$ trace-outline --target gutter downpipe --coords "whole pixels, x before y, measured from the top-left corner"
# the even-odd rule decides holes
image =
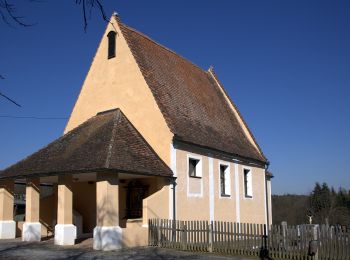
[[[172,200],[173,208],[173,212],[172,229],[172,238],[174,242],[176,238],[176,200],[175,196],[176,186],[177,185],[176,182],[177,177],[171,177],[170,180],[173,187],[172,186],[173,194],[173,202]]]
[[[176,199],[175,195],[176,187],[177,183],[176,182],[177,177],[171,177],[171,181],[173,186],[172,190],[173,188],[173,218],[175,224],[176,218]]]

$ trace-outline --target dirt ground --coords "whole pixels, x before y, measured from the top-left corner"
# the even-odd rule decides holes
[[[92,248],[91,241],[87,241],[74,246],[58,246],[54,245],[52,240],[40,242],[23,242],[18,239],[14,240],[0,240],[0,259],[21,259],[32,260],[51,259],[137,259],[150,259],[192,259],[203,260],[207,259],[220,260],[253,260],[248,258],[219,256],[211,254],[186,252],[160,248],[150,247],[142,247],[109,252],[99,251],[94,251]]]

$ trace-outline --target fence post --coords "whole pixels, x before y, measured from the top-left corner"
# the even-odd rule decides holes
[[[153,240],[152,233],[152,219],[148,219],[148,244],[149,246],[153,245],[153,241],[151,240]]]
[[[181,225],[181,244],[182,250],[186,250],[187,248],[187,230],[186,226],[182,220]]]
[[[176,241],[176,220],[172,220],[171,223],[172,221],[172,238],[171,240],[174,244]]]
[[[157,219],[157,228],[158,226],[157,233],[157,241],[158,239],[157,243],[160,248],[161,244],[161,220],[159,219]]]
[[[269,239],[267,231],[268,229],[268,225],[264,224],[263,227],[263,234],[262,238],[263,238],[262,248],[260,253],[262,258],[264,259],[267,258],[269,259],[269,244],[268,239]],[[269,234],[270,236],[272,232],[270,232]]]
[[[282,228],[283,244],[283,249],[286,250],[287,250],[287,244],[286,240],[287,234],[287,223],[286,221],[282,221],[281,224]]]
[[[208,226],[208,240],[209,244],[208,249],[209,252],[213,252],[213,225],[211,220]]]
[[[316,242],[317,240],[317,245],[316,252],[314,256],[314,260],[318,260],[319,258],[319,236],[318,234],[319,230],[318,225],[314,225],[313,228],[313,238]]]

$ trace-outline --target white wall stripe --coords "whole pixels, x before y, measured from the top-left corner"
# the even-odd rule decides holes
[[[268,187],[268,205],[269,223],[267,224],[272,225],[272,200],[271,195],[272,193],[271,180],[269,180],[267,181]]]
[[[214,210],[215,212],[214,197],[214,182],[213,169],[214,171],[213,159],[212,157],[208,157],[209,163],[209,205],[210,217],[210,221],[214,221],[215,216]]]
[[[234,163],[235,178],[235,182],[236,200],[236,222],[240,223],[240,200],[239,181],[238,164],[236,163]]]
[[[171,166],[171,170],[172,170],[174,175],[172,176],[176,177],[177,176],[176,167],[177,164],[176,159],[176,150],[173,145],[172,143],[170,146],[170,154]],[[169,192],[169,219],[173,219],[173,185],[170,185]],[[175,191],[175,209],[176,207],[176,201],[177,203],[176,196],[176,188]],[[177,215],[177,212],[176,213]]]
[[[268,225],[267,220],[267,202],[266,193],[267,189],[266,184],[266,171],[264,168],[263,172],[264,176],[264,200],[262,201],[264,201],[263,205],[264,203],[265,221],[266,225]]]

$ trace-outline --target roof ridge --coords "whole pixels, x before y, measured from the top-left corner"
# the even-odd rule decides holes
[[[105,167],[109,169],[111,156],[112,154],[112,150],[114,147],[114,141],[115,139],[117,126],[120,120],[119,120],[121,115],[120,110],[119,108],[111,110],[105,112],[110,112],[115,111],[116,115],[114,116],[113,123],[113,127],[110,142],[107,148],[107,154],[105,163]]]
[[[177,53],[173,50],[159,43],[143,33],[129,26],[124,23],[120,22],[121,25],[125,27],[125,28],[130,30],[138,34],[148,40],[162,48],[168,51],[182,59],[200,70],[201,71],[205,73],[207,73],[207,71],[187,58]]]
[[[170,169],[169,167],[163,160],[159,155],[147,141],[144,137],[132,123],[128,118],[123,112],[120,108],[119,111],[120,117],[122,117],[127,121],[129,125],[135,132],[144,142],[145,144],[150,150],[160,161],[164,166]],[[172,173],[172,170],[171,171]]]

